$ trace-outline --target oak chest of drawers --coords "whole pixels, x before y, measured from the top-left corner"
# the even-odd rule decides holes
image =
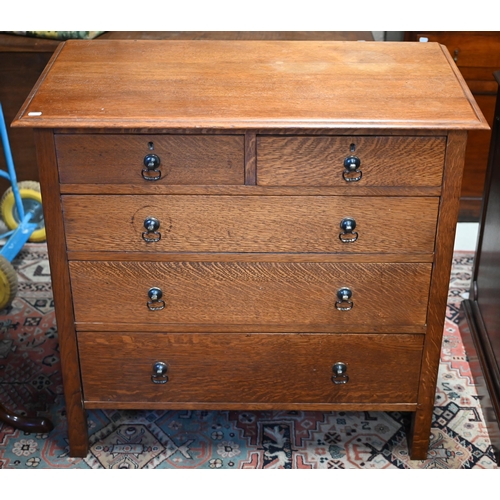
[[[62,360],[71,455],[87,454],[86,408],[372,410],[399,410],[413,413],[413,427],[409,440],[412,458],[425,458],[428,446],[467,130],[488,127],[450,57],[438,44],[407,44],[340,42],[138,42],[93,40],[62,43],[13,124],[35,129]]]

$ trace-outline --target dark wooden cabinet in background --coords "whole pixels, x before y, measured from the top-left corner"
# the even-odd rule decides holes
[[[422,41],[437,42],[445,45],[454,59],[490,126],[492,125],[495,107],[496,91],[497,86],[493,74],[500,66],[500,32],[476,31],[412,31],[405,33],[405,41]],[[491,131],[470,131],[466,152],[460,204],[459,221],[465,222],[478,221],[480,215],[482,195],[488,161],[488,154],[491,136]]]
[[[481,215],[479,236],[477,246],[469,300],[465,300],[462,305],[463,316],[460,324],[460,328],[474,380],[477,385],[482,408],[497,461],[500,466],[500,88],[497,100],[484,195],[484,200]],[[500,85],[500,70],[494,76]]]
[[[45,67],[58,44],[58,41],[23,37],[12,35],[0,35],[0,101],[8,130],[9,140],[15,165],[19,180],[38,180],[38,170],[35,151],[35,146],[32,130],[12,129],[9,126],[11,122]],[[2,178],[0,182],[0,196],[10,185],[8,181]],[[0,169],[5,170],[7,169],[3,152],[0,147]]]

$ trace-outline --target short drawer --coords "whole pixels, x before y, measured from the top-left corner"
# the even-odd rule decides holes
[[[250,334],[132,334],[79,332],[78,339],[85,402],[105,402],[139,404],[146,409],[148,404],[197,402],[229,404],[246,403],[416,403],[423,342],[423,337],[418,335]],[[163,363],[161,373],[154,372],[154,364]]]
[[[73,261],[70,266],[76,323],[92,323],[150,325],[170,324],[211,325],[287,325],[291,328],[303,325],[330,325],[334,330],[367,331],[381,331],[385,326],[402,327],[423,327],[426,322],[426,312],[431,270],[431,264],[417,263],[386,264],[356,263],[215,262],[143,262]],[[345,300],[339,290],[349,288],[351,297]],[[154,289],[161,289],[161,294],[155,293]]]
[[[156,185],[160,184],[175,185],[244,185],[244,135],[138,135],[86,134],[59,134],[55,136],[60,183],[79,184],[133,184]],[[159,166],[151,169],[146,168],[148,155],[155,155],[159,161]]]
[[[62,197],[68,250],[73,251],[209,252],[217,252],[362,253],[412,253],[433,252],[439,198],[367,197],[260,196],[96,196],[68,195]]]
[[[288,137],[284,136],[276,137],[259,136],[257,143],[257,184],[263,186],[350,186],[354,189],[358,186],[421,186],[435,187],[441,185],[446,143],[445,137],[359,136],[354,137],[344,136]],[[359,168],[351,172],[344,164],[346,159],[355,157],[359,162]]]

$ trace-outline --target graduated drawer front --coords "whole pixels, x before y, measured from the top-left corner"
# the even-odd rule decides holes
[[[263,186],[350,186],[354,189],[359,186],[441,186],[446,142],[445,137],[404,137],[400,136],[316,137],[273,137],[259,136],[257,142],[257,184]],[[343,177],[345,158],[354,155],[360,159],[361,180],[354,182],[346,182]]]
[[[409,263],[397,264],[381,264],[213,262],[140,262],[74,261],[69,263],[71,276],[75,318],[77,323],[136,324],[246,325],[253,324],[280,325],[333,325],[334,329],[348,328],[352,331],[383,331],[384,326],[403,327],[422,327],[426,322],[426,309],[432,264]],[[352,292],[352,310],[338,310],[336,305],[338,290],[347,286]],[[148,292],[153,286],[162,289],[164,303],[148,299]],[[341,303],[338,307],[350,307]]]
[[[305,252],[320,253],[339,252],[362,253],[408,253],[433,252],[439,198],[361,197],[261,196],[88,196],[66,195],[62,198],[63,204],[67,245],[69,251],[213,252]],[[340,239],[342,220],[348,217],[355,218],[358,238],[354,243],[343,243]],[[159,231],[148,234],[144,222],[149,217],[155,217],[160,223]]]
[[[245,403],[416,403],[423,340],[423,336],[411,335],[253,334],[132,334],[79,332],[78,341],[85,402],[168,403],[176,402]],[[348,383],[334,384],[332,366],[340,361],[347,366]],[[155,379],[166,383],[154,383],[151,377],[153,364],[160,361],[167,364],[167,379]]]
[[[61,134],[55,136],[60,183],[89,184],[132,184],[157,185],[161,184],[176,185],[244,185],[244,135],[220,135],[214,136],[202,135],[157,135]],[[160,159],[161,178],[156,181],[145,180],[141,174],[145,168],[144,157],[150,154],[156,154]],[[153,172],[144,174],[149,177],[159,175]]]

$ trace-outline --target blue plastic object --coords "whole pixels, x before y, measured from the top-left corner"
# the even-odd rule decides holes
[[[20,222],[16,229],[0,234],[0,239],[8,239],[0,251],[1,255],[10,262],[14,259],[35,230],[38,228],[38,225],[29,221],[38,218],[38,212],[42,210],[41,204],[36,204],[32,206],[27,211],[23,205],[19,189],[11,151],[5,122],[2,107],[0,102],[0,131],[5,158],[8,171],[0,170],[0,177],[5,178],[10,181],[14,195],[15,205]]]

